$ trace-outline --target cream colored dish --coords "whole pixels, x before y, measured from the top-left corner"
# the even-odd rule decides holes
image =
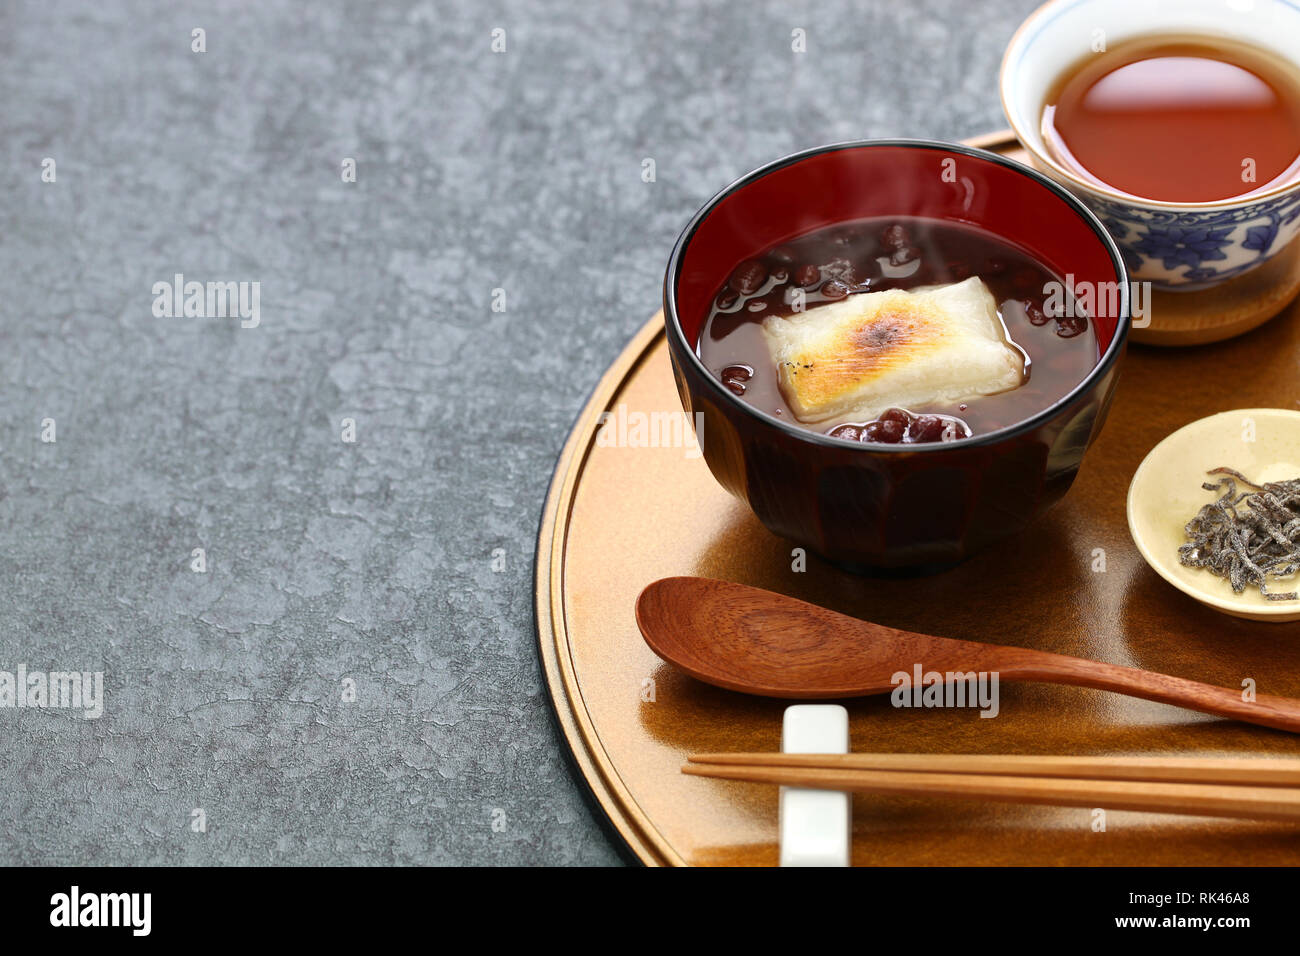
[[[1136,471],[1130,485],[1127,506],[1128,523],[1133,540],[1148,564],[1163,578],[1201,603],[1231,615],[1251,620],[1281,622],[1300,620],[1300,601],[1269,601],[1254,587],[1235,595],[1228,581],[1204,569],[1181,565],[1178,549],[1186,540],[1184,526],[1203,506],[1215,500],[1217,494],[1203,489],[1201,483],[1215,480],[1206,473],[1216,467],[1230,467],[1258,483],[1286,480],[1300,476],[1300,411],[1264,408],[1228,411],[1200,419],[1170,434],[1152,449]],[[1300,575],[1270,583],[1270,590],[1283,591],[1300,586]]]

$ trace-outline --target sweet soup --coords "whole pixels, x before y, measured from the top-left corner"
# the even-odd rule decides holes
[[[1057,161],[1086,180],[1135,196],[1170,202],[1206,202],[1242,196],[1290,181],[1300,172],[1300,76],[1293,65],[1255,46],[1220,39],[1148,37],[1123,42],[1107,52],[1091,54],[1064,75],[1050,92],[1043,110],[1042,129],[1049,150]]]
[[[716,295],[697,350],[706,368],[745,403],[796,426],[850,441],[892,443],[951,441],[1009,426],[1033,416],[1065,396],[1087,376],[1099,358],[1093,326],[1060,277],[1025,252],[974,227],[948,221],[897,217],[863,220],[814,231],[739,264]]]

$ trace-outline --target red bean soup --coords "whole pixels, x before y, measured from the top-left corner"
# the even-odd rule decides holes
[[[913,216],[868,218],[815,229],[740,263],[716,294],[696,348],[703,365],[742,401],[784,422],[851,442],[902,444],[952,441],[1001,429],[1025,420],[1046,409],[1075,389],[1097,364],[1100,350],[1094,326],[1067,279],[1024,250],[966,223]],[[1005,341],[1024,356],[1024,373],[1018,387],[953,403],[890,408],[871,420],[800,421],[784,395],[763,322],[810,312],[853,296],[893,289],[917,290],[957,283],[977,276],[993,295]]]

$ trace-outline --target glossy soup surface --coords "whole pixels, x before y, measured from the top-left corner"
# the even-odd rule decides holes
[[[943,441],[984,433],[1023,421],[1064,397],[1086,377],[1098,361],[1098,347],[1091,321],[1071,298],[1069,307],[1053,309],[1049,284],[1064,281],[1024,251],[968,225],[938,220],[898,217],[863,220],[814,231],[740,264],[717,294],[697,348],[702,361],[740,399],[790,424],[849,440],[894,442]],[[1017,389],[956,404],[909,408],[883,414],[876,424],[854,420],[802,424],[787,407],[778,383],[778,373],[762,329],[764,318],[794,314],[799,290],[803,291],[805,312],[854,294],[958,282],[978,275],[994,295],[1006,333],[1031,359],[1029,378]]]

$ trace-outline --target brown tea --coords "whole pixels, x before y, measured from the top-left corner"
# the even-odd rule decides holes
[[[1106,52],[1094,53],[1066,73],[1046,100],[1041,127],[1053,158],[1083,178],[1133,196],[1171,202],[1206,202],[1247,195],[1293,179],[1300,171],[1300,76],[1294,65],[1256,46],[1212,38],[1144,37],[1125,42]]]

